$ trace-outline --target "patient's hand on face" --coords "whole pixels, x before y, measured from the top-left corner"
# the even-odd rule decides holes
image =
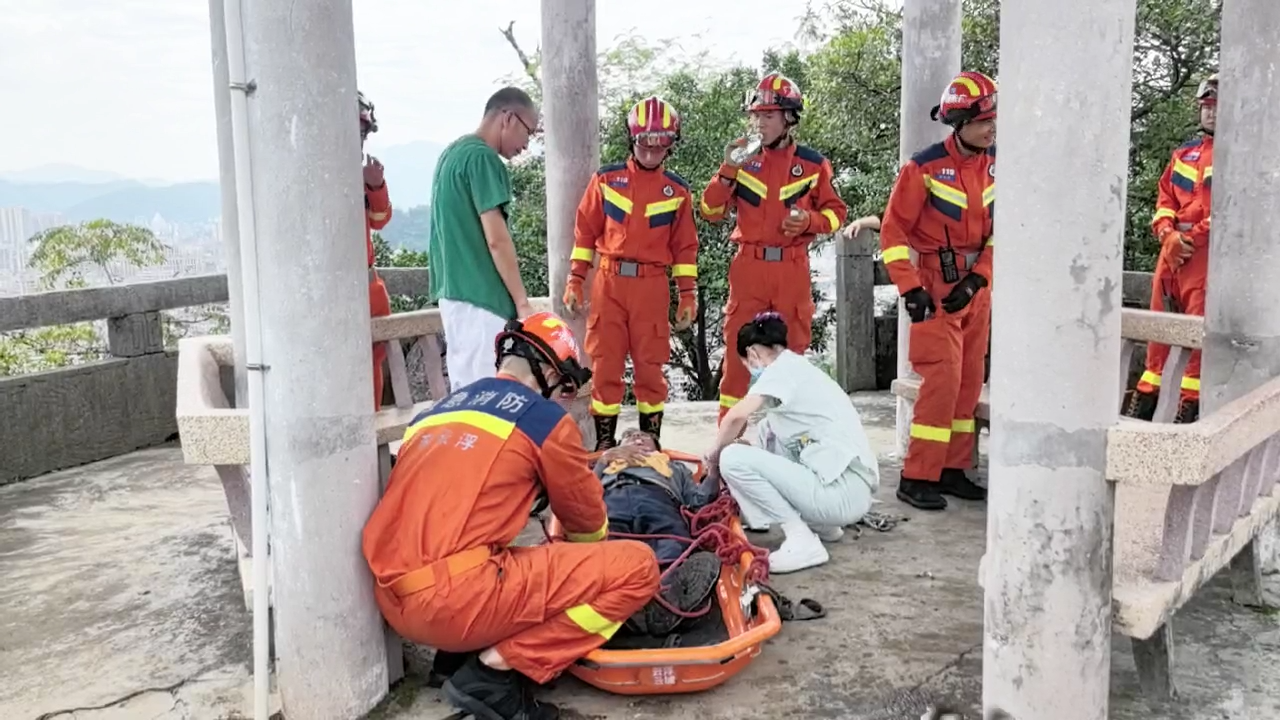
[[[649,452],[642,449],[634,445],[623,444],[605,451],[600,458],[607,464],[611,464],[617,461],[623,461],[630,465],[642,463]]]

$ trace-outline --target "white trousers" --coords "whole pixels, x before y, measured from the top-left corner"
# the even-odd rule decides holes
[[[451,392],[456,391],[479,380],[496,375],[496,361],[495,344],[496,336],[505,329],[506,321],[490,311],[468,303],[441,298],[439,304],[446,344],[446,367],[449,377]]]
[[[814,472],[804,465],[754,446],[735,444],[722,449],[719,461],[720,473],[741,511],[745,524],[752,527],[763,527],[773,523],[786,524],[801,521],[812,526],[843,526],[855,523],[865,515],[872,505],[872,491],[867,482],[850,469],[830,484],[823,484]]]

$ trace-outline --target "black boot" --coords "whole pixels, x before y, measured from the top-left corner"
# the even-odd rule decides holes
[[[1158,394],[1138,391],[1137,389],[1130,389],[1126,395],[1126,399],[1121,411],[1122,416],[1151,422],[1158,400]]]
[[[692,554],[671,572],[661,593],[663,600],[684,613],[692,613],[701,609],[713,595],[723,565],[715,553],[700,550]],[[645,624],[647,632],[654,637],[662,637],[672,632],[685,618],[672,612],[656,601],[650,601],[645,609]]]
[[[940,493],[967,500],[986,500],[986,490],[969,480],[964,470],[952,468],[945,468],[942,473],[939,484]]]
[[[931,511],[944,510],[947,506],[947,501],[940,493],[940,482],[917,480],[901,476],[899,486],[896,495],[898,499],[919,509]]]
[[[463,666],[472,653],[454,653],[442,650],[436,650],[431,669],[428,676],[428,686],[434,688],[441,688],[447,680]]]
[[[598,452],[612,448],[617,445],[616,437],[617,420],[617,416],[594,415],[593,419],[597,437],[595,449]]]
[[[513,670],[501,671],[489,667],[480,662],[474,654],[444,685],[444,692],[451,705],[471,715],[477,720],[556,720],[560,717],[559,709],[555,705],[539,703],[533,699],[533,683]]]
[[[1199,409],[1199,404],[1198,399],[1183,399],[1180,404],[1173,423],[1186,424],[1198,421]]]
[[[663,411],[659,411],[652,413],[647,413],[641,412],[639,415],[638,426],[640,430],[653,436],[656,441],[660,440],[661,427],[663,416]]]

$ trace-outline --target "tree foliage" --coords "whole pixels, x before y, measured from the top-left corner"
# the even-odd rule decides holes
[[[64,225],[48,229],[32,237],[30,242],[36,246],[29,257],[29,266],[41,272],[41,286],[48,290],[63,288],[78,288],[87,286],[85,274],[93,270],[99,271],[111,285],[119,282],[118,269],[120,264],[136,267],[145,267],[159,264],[164,261],[168,248],[147,228],[135,225],[118,223],[104,219],[86,221],[78,225]]]

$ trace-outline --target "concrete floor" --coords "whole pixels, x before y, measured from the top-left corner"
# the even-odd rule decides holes
[[[182,466],[179,449],[163,446],[0,489],[0,712],[0,718],[80,720],[151,718],[226,719],[249,717],[250,617],[244,607],[219,484],[211,469]],[[566,719],[746,720],[795,716],[847,720],[915,720],[930,699],[953,701],[977,718],[981,692],[982,595],[975,578],[986,532],[983,505],[956,501],[945,514],[919,514],[892,498],[897,471],[891,452],[893,400],[875,394],[856,397],[873,442],[882,453],[884,484],[880,509],[910,518],[888,533],[866,531],[833,547],[833,562],[819,569],[774,579],[776,587],[791,598],[813,597],[829,608],[826,620],[788,624],[746,671],[723,687],[700,695],[634,700],[602,693],[566,677],[547,696],[562,705]],[[1137,678],[1125,639],[1114,640],[1112,719],[1258,720],[1280,718],[1280,616],[1231,605],[1226,585],[1218,581],[1177,617],[1179,702],[1149,705],[1137,696]],[[410,655],[410,675],[370,717],[427,720],[447,717],[452,711],[414,673],[430,656],[420,650]],[[710,439],[714,407],[673,407],[663,434],[668,447],[700,451]],[[1267,578],[1274,600],[1280,603],[1280,575]]]

